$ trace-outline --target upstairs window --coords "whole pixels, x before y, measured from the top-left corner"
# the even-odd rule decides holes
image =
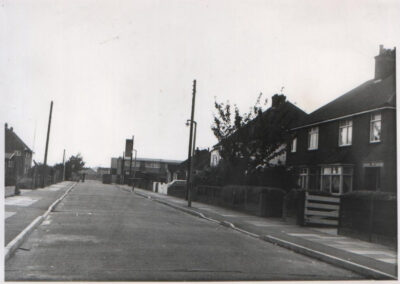
[[[352,144],[352,120],[343,120],[345,121],[340,121],[339,126],[339,146],[348,146]]]
[[[371,143],[380,142],[381,140],[381,113],[375,113],[371,115],[370,128],[370,141]]]
[[[292,139],[291,148],[291,152],[294,153],[297,151],[297,137],[296,137]]]
[[[314,127],[310,129],[308,135],[308,150],[313,150],[318,149],[318,127]]]

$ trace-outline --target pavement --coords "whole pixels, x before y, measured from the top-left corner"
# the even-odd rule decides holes
[[[8,197],[4,199],[5,207],[5,247],[38,217],[42,215],[47,211],[51,204],[65,193],[68,188],[75,183],[73,182],[66,181],[43,188],[29,190],[21,189],[20,195]]]
[[[272,218],[260,217],[211,205],[193,202],[191,208],[187,208],[187,201],[175,197],[164,195],[141,189],[135,188],[135,193],[183,211],[227,226],[253,237],[257,238],[291,249],[295,251],[359,273],[373,279],[397,279],[398,272],[397,259],[397,249],[348,237],[342,236],[337,234],[337,229],[333,228],[327,228],[305,227],[287,223],[280,218]],[[125,191],[130,191],[130,187],[123,185]]]
[[[243,233],[214,221],[184,213],[185,208],[169,199],[170,207],[154,201],[157,195],[148,198],[149,192],[138,190],[133,193],[127,188],[88,180],[73,187],[48,214],[5,263],[5,277],[7,281],[158,281],[261,280],[360,280],[369,278],[362,275],[292,251]],[[23,208],[28,209],[41,201],[37,201]],[[7,218],[9,223],[16,219],[12,216]],[[15,197],[21,199],[27,195],[20,196]],[[179,208],[172,208],[171,204]]]

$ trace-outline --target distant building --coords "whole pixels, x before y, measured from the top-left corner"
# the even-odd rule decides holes
[[[167,182],[171,177],[173,168],[181,163],[181,161],[175,160],[154,159],[148,158],[136,158],[136,163],[134,159],[132,161],[131,170],[132,176],[135,171],[135,177],[145,177],[154,181]],[[111,174],[116,175],[121,175],[123,172],[126,176],[129,175],[131,161],[130,158],[125,158],[124,163],[122,161],[122,157],[117,158],[111,158]]]
[[[97,168],[97,173],[102,175],[105,174],[110,174],[111,170],[110,168],[100,167]]]
[[[293,128],[294,138],[287,159],[288,164],[296,168],[299,176],[298,185],[302,188],[309,190],[319,190],[338,195],[355,190],[387,191],[396,192],[396,102],[395,49],[385,49],[381,45],[379,55],[375,57],[375,77],[309,114],[306,118]]]
[[[16,179],[27,175],[30,168],[32,164],[32,156],[33,152],[18,136],[14,131],[12,127],[9,128],[7,122],[5,125],[5,184],[6,186],[15,184]]]

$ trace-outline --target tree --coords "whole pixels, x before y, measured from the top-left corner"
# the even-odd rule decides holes
[[[285,149],[284,144],[288,139],[287,124],[288,110],[281,107],[275,108],[271,108],[264,112],[263,108],[267,102],[266,98],[262,104],[262,92],[258,97],[254,106],[250,108],[249,112],[241,114],[237,106],[234,104],[234,113],[231,112],[231,105],[228,100],[225,104],[215,101],[216,114],[214,114],[214,122],[211,128],[218,141],[218,146],[222,159],[225,160],[225,166],[231,169],[227,169],[232,175],[232,170],[240,171],[244,174],[248,174],[253,172],[260,168],[265,168],[269,166],[269,162],[274,158],[284,153]],[[284,102],[286,98],[281,94],[275,94],[272,101],[279,101]]]
[[[76,156],[73,155],[69,158],[65,164],[65,176],[66,180],[70,180],[73,178],[73,174],[78,174],[83,168],[85,164],[85,163],[83,160],[83,158],[79,152]]]

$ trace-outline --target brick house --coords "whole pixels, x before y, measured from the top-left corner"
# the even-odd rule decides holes
[[[249,122],[243,129],[252,140],[256,135],[258,131],[268,132],[271,125],[278,125],[284,129],[289,130],[299,121],[303,120],[307,115],[305,112],[287,100],[286,101],[286,96],[277,94],[272,97],[272,102],[271,107],[264,111],[261,116],[261,126],[256,119]],[[222,147],[221,142],[215,145],[214,145],[210,153],[210,167],[216,167],[222,159],[220,152]],[[283,151],[283,153],[275,157],[271,158],[268,162],[269,166],[284,165],[286,164],[286,151]],[[281,146],[277,150],[281,150],[286,148],[286,141],[281,141]],[[229,137],[226,139],[235,139],[230,137]]]
[[[12,127],[8,127],[7,122],[5,125],[5,185],[7,186],[11,185],[15,185],[15,180],[19,178],[27,175],[30,168],[32,164],[32,156],[33,152],[22,140],[18,135],[14,132]]]
[[[375,77],[341,96],[311,113],[296,126],[292,128],[293,137],[287,158],[287,164],[296,168],[299,176],[298,181],[299,187],[309,190],[320,190],[336,195],[340,195],[350,191],[361,190],[396,192],[396,102],[395,49],[386,49],[380,46],[379,54],[375,58]]]

